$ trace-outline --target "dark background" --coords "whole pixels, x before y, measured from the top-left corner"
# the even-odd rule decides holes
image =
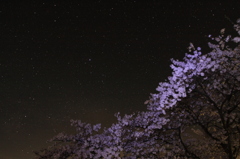
[[[27,2],[0,1],[0,8],[0,96],[0,158],[7,159],[25,159],[34,157],[32,152],[48,146],[46,141],[63,130],[71,134],[70,119],[77,119],[94,124],[101,123],[105,126],[109,126],[116,121],[114,113],[119,112],[123,114],[146,110],[146,105],[142,104],[148,99],[150,92],[154,93],[159,82],[163,81],[171,75],[170,64],[170,58],[182,59],[190,42],[203,47],[203,52],[207,51],[206,47],[208,34],[217,35],[220,29],[224,27],[231,32],[232,24],[225,16],[227,16],[233,21],[240,17],[240,1],[210,2],[178,1],[180,2],[167,1],[163,2],[155,0],[140,1],[134,0],[118,0],[111,2],[101,0],[97,1],[38,1],[34,0]]]

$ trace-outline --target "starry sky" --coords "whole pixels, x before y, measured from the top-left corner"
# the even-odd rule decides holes
[[[77,119],[94,124],[100,123],[104,126],[109,126],[116,120],[113,114],[119,112],[123,114],[147,110],[144,101],[148,99],[150,93],[154,93],[158,83],[165,80],[171,73],[170,66],[170,58],[182,59],[190,41],[196,45],[205,47],[207,41],[206,36],[211,33],[217,35],[222,27],[231,28],[232,23],[223,16],[227,15],[233,22],[240,17],[239,7],[240,2],[200,2],[180,1],[176,3],[169,1],[164,2],[155,0],[139,1],[135,0],[97,1],[39,1],[34,0],[27,2],[0,1],[0,29],[1,33],[0,68],[0,158],[7,159],[26,159],[34,158],[32,151],[39,150],[48,146],[46,141],[60,132],[70,133],[74,130],[70,126],[70,119]]]

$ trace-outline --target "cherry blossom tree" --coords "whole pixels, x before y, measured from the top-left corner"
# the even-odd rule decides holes
[[[35,153],[39,159],[48,158],[124,158],[128,159],[147,158],[223,158],[236,159],[240,154],[240,48],[240,37],[236,36],[227,35],[225,29],[222,29],[219,36],[209,36],[210,41],[208,44],[212,51],[208,53],[202,54],[200,47],[195,48],[191,42],[188,51],[182,61],[172,59],[172,74],[166,82],[161,82],[157,88],[157,93],[151,94],[150,98],[145,102],[147,105],[147,111],[134,113],[129,115],[120,116],[120,113],[116,114],[117,122],[111,126],[100,131],[102,125],[92,125],[78,121],[71,121],[71,123],[76,129],[76,134],[70,135],[61,133],[51,140],[54,144],[51,147]],[[240,36],[240,18],[233,27]]]

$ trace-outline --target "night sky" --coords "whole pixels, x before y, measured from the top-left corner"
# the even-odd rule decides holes
[[[34,157],[32,151],[39,150],[48,146],[46,141],[62,131],[71,133],[73,129],[70,125],[70,119],[77,119],[94,124],[101,123],[105,126],[109,126],[116,120],[113,114],[119,112],[123,114],[146,110],[144,103],[148,98],[150,93],[154,93],[158,83],[166,79],[171,75],[170,64],[170,58],[182,59],[190,41],[197,46],[205,46],[207,41],[206,34],[217,34],[222,27],[232,28],[232,23],[223,17],[226,15],[233,21],[240,17],[240,2],[203,2],[180,1],[176,3],[169,1],[146,0],[145,2],[134,0],[118,0],[111,2],[101,0],[97,1],[39,1],[33,0],[28,2],[22,2],[0,1],[0,37],[1,41],[0,58],[0,159],[30,159]]]

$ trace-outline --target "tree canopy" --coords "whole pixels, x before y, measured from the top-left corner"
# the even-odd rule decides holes
[[[208,35],[209,41],[208,45],[211,51],[203,54],[200,47],[196,47],[191,43],[186,54],[182,61],[172,59],[172,74],[166,82],[161,82],[157,88],[157,93],[153,93],[145,103],[147,106],[147,110],[142,112],[138,112],[128,115],[120,116],[120,113],[116,114],[117,122],[111,126],[100,131],[101,124],[93,125],[76,120],[72,120],[71,123],[76,129],[76,134],[70,135],[61,133],[52,139],[53,146],[35,153],[39,159],[48,158],[115,158],[124,158],[128,159],[145,158],[223,158],[236,159],[240,154],[240,44],[240,19],[233,25],[238,35],[227,35],[225,29],[221,29],[218,36]]]

